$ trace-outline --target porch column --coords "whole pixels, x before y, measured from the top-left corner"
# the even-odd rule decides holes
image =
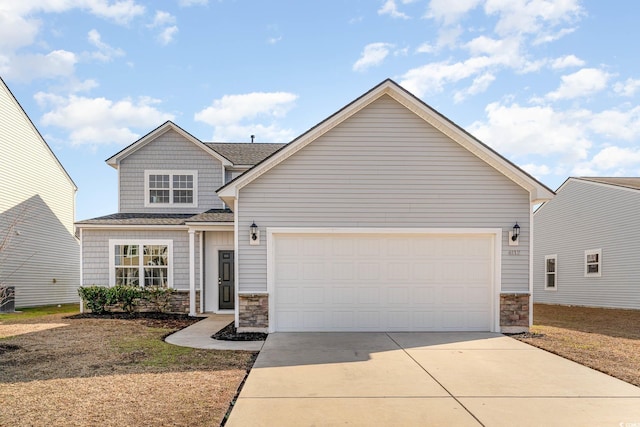
[[[189,236],[189,287],[190,291],[189,298],[189,316],[196,316],[196,294],[195,271],[195,230],[190,229],[188,230]]]

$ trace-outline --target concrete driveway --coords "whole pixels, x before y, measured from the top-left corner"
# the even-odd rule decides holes
[[[499,334],[485,333],[276,333],[269,336],[244,386],[226,426],[319,426],[342,425],[369,426],[556,426],[593,426],[640,427],[640,388]]]

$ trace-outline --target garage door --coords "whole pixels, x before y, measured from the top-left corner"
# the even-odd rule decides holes
[[[378,234],[274,234],[272,270],[275,331],[491,331],[492,309],[492,285],[494,274],[493,235],[400,235]]]

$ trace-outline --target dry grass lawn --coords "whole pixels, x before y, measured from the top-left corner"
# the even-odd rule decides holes
[[[0,379],[1,425],[60,426],[117,426],[123,425],[166,426],[219,426],[255,357],[255,353],[189,349],[170,345],[162,341],[163,337],[189,323],[135,320],[99,319],[66,319],[67,313],[22,318],[13,316],[0,315]]]
[[[515,337],[523,341],[605,373],[640,387],[640,310],[627,310],[534,304],[534,325],[531,329],[532,334],[541,334],[541,336],[525,337]]]

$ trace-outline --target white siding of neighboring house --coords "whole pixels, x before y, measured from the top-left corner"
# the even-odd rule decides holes
[[[501,292],[529,292],[529,229],[530,207],[528,192],[454,142],[388,96],[384,95],[239,191],[239,292],[266,292],[266,239],[258,246],[250,246],[248,239],[249,226],[254,220],[265,236],[265,227],[299,227],[498,228],[503,228],[502,281]],[[510,256],[507,235],[516,221],[521,225],[522,235],[517,255]]]
[[[173,287],[178,290],[189,290],[189,236],[187,231],[157,230],[136,230],[96,229],[86,228],[82,230],[83,244],[82,248],[83,262],[83,286],[99,285],[104,286],[110,286],[114,284],[109,282],[110,267],[109,250],[109,239],[130,240],[173,240]],[[195,261],[196,269],[195,284],[199,285],[199,242],[200,234],[196,233],[195,240]]]
[[[183,137],[173,130],[169,130],[123,159],[119,166],[119,192],[120,202],[119,212],[126,213],[189,213],[202,212],[214,208],[222,208],[223,204],[214,191],[223,185],[222,163],[215,158]],[[145,170],[197,170],[197,183],[198,207],[145,207]]]
[[[7,285],[16,287],[16,306],[21,307],[78,301],[77,288],[79,284],[79,243],[74,234],[75,206],[75,186],[31,123],[26,115],[2,82],[0,82],[0,172],[3,193],[0,197],[0,242],[9,231],[11,243],[0,252],[0,281]]]
[[[637,222],[640,209],[640,191],[618,188],[614,186],[592,183],[571,179],[563,187],[554,199],[541,207],[534,215],[534,255],[533,260],[534,302],[541,303],[640,309],[640,227]],[[592,249],[602,249],[602,277],[584,277],[584,251]],[[557,291],[544,290],[545,269],[544,256],[557,254]]]

